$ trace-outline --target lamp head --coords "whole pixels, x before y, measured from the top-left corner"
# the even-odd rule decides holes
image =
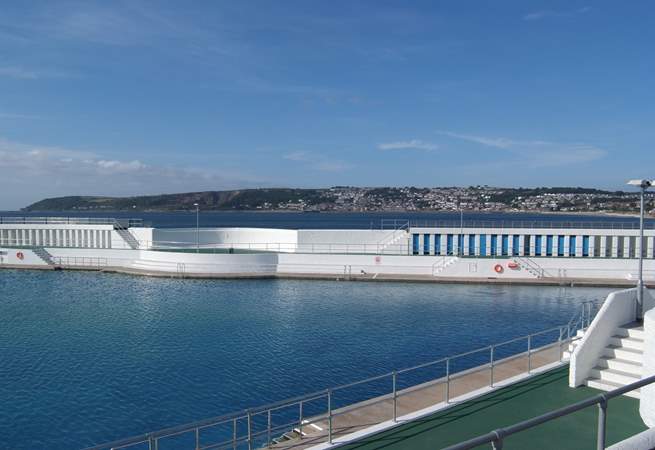
[[[634,179],[636,180],[631,180],[626,183],[629,185],[639,187],[644,189],[648,188],[652,186],[654,182],[654,180]]]

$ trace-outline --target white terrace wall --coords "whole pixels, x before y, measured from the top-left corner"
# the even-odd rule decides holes
[[[176,229],[154,229],[152,233],[153,247],[158,248],[183,247],[194,248],[198,240],[200,248],[229,248],[287,252],[295,251],[299,233],[295,230],[254,228],[201,228],[197,230],[193,228],[178,228]]]
[[[154,251],[140,250],[138,259],[133,262],[130,267],[140,270],[158,272],[168,272],[182,274],[188,273],[201,274],[271,274],[276,272],[278,254],[272,253],[250,254],[213,254]]]
[[[569,258],[543,258],[528,258],[530,265],[535,268],[543,270],[543,278],[554,278],[563,280],[572,279],[622,280],[636,282],[638,272],[637,259]],[[459,259],[439,273],[438,276],[445,277],[477,277],[507,279],[513,278],[536,277],[523,267],[511,268],[507,265],[515,260],[520,262],[522,260],[512,257],[496,258],[482,258],[468,257]],[[644,279],[649,283],[655,283],[655,260],[644,260]],[[502,268],[502,273],[495,272],[494,267],[499,264]],[[413,257],[418,260],[424,257]]]
[[[43,266],[47,268],[48,264],[30,250],[28,249],[4,248],[0,247],[0,265],[25,266]],[[21,253],[23,257],[22,259],[17,256]]]
[[[298,252],[317,253],[380,253],[383,249],[389,254],[391,249],[396,253],[407,254],[407,240],[405,231],[375,230],[298,230]],[[395,242],[395,236],[405,239]]]
[[[635,321],[636,317],[636,306],[637,288],[632,288],[610,293],[599,311],[572,354],[570,362],[569,385],[575,387],[582,385],[586,379],[590,376],[590,372],[596,364],[611,337],[619,326]]]
[[[643,377],[646,377],[655,375],[655,309],[651,309],[644,314],[644,327],[645,337],[644,344]],[[641,388],[640,393],[640,414],[645,424],[649,427],[655,427],[655,383]],[[647,303],[653,305],[653,298],[650,294]]]

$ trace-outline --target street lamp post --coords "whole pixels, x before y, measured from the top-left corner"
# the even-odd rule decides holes
[[[198,203],[194,203],[194,205],[196,208],[196,240],[197,246],[196,250],[198,254],[199,252],[199,205]]]
[[[643,315],[643,287],[644,289],[643,276],[644,230],[644,199],[646,190],[653,185],[653,180],[631,180],[626,184],[630,185],[640,187],[640,222],[639,245],[638,247],[639,251],[639,256],[637,294],[637,319],[641,318]]]
[[[460,203],[459,207],[460,213],[460,234],[458,246],[459,248],[459,252],[458,252],[460,257],[463,257],[464,236],[463,231],[463,210]]]

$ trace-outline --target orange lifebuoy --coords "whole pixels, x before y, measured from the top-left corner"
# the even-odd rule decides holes
[[[503,268],[502,265],[498,264],[497,263],[494,267],[494,271],[497,273],[501,273],[503,272]]]
[[[511,269],[515,269],[519,268],[519,265],[515,262],[510,262],[506,265]]]
[[[23,260],[24,258],[24,254],[22,252],[18,252],[17,251],[16,256],[19,260]]]

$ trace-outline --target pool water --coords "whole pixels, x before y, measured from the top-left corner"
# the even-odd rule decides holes
[[[562,288],[556,287],[279,280],[189,280],[150,278],[102,273],[1,270],[0,279],[0,434],[5,449],[73,449],[264,404],[461,352],[566,323],[583,300],[603,300],[610,288]]]

